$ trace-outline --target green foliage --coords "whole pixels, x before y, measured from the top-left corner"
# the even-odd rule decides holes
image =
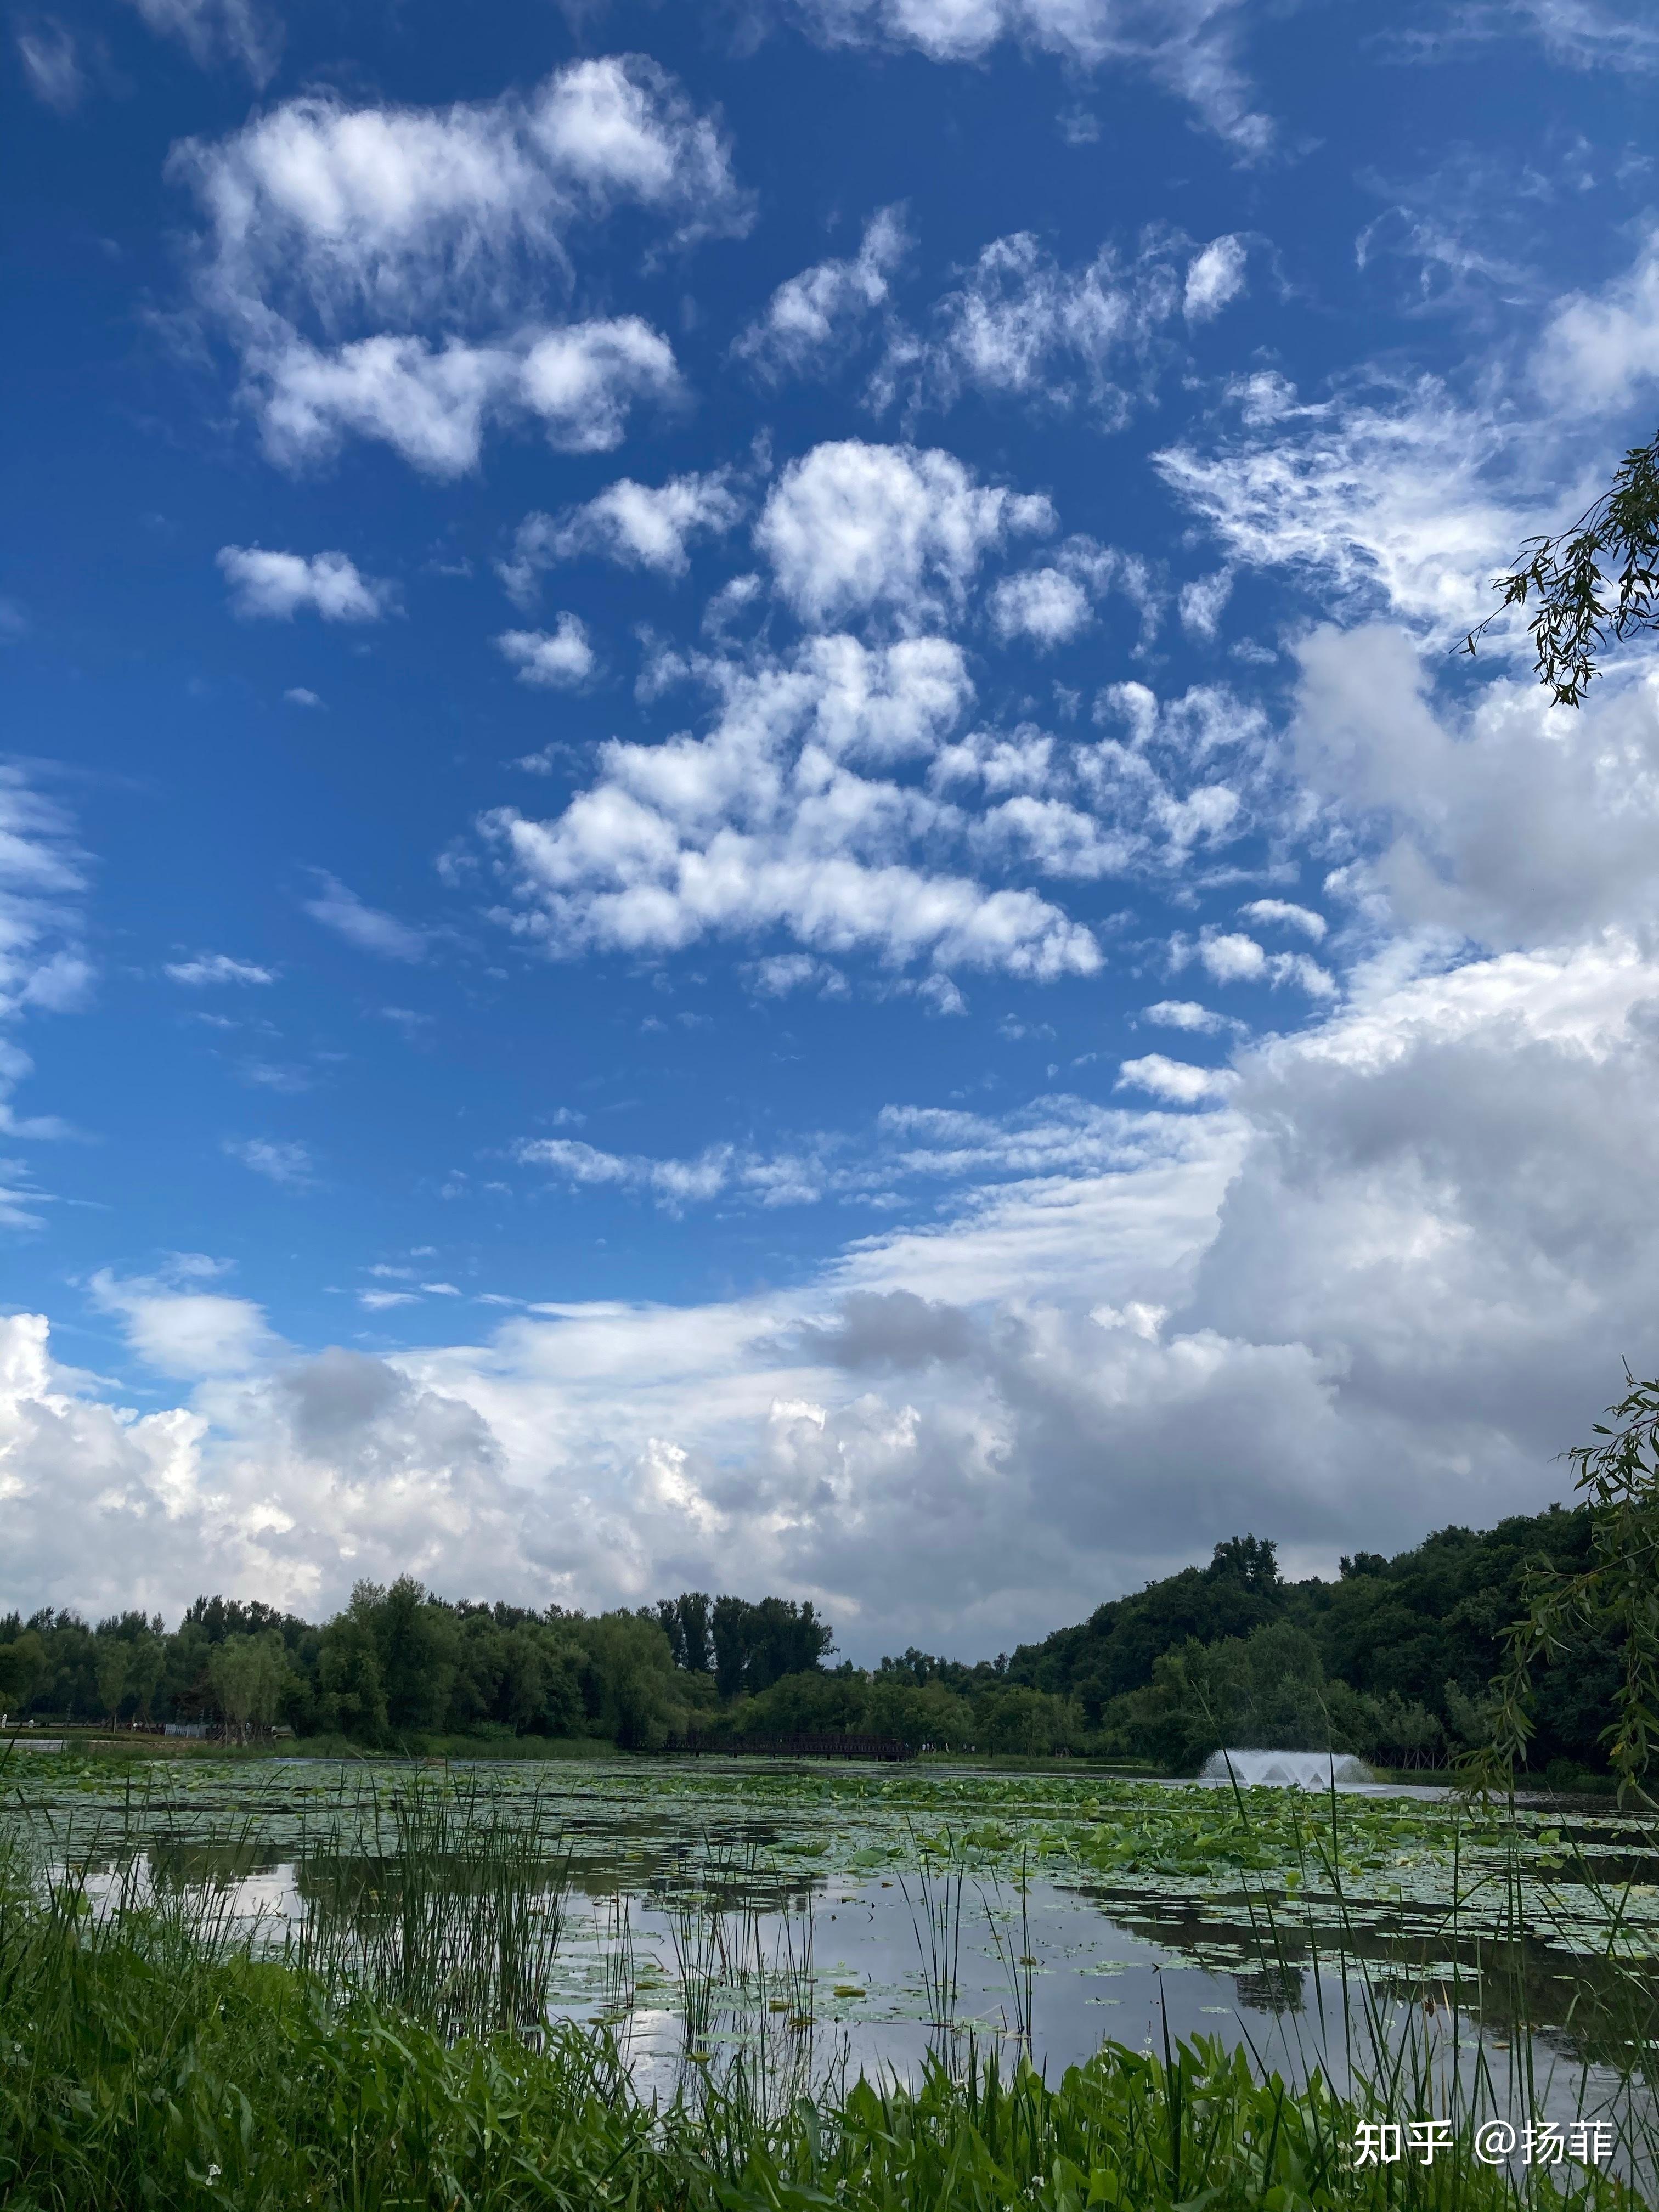
[[[1516,1765],[1526,1764],[1538,1732],[1534,1675],[1540,1665],[1559,1668],[1584,1650],[1613,1654],[1618,1672],[1599,1741],[1625,1792],[1641,1795],[1659,1733],[1659,1382],[1634,1382],[1626,1371],[1630,1389],[1593,1432],[1602,1442],[1575,1447],[1569,1455],[1589,1507],[1589,1561],[1574,1573],[1543,1560],[1529,1567],[1522,1588],[1523,1608],[1505,1635],[1505,1659],[1488,1740],[1468,1759],[1470,1775],[1480,1786],[1512,1785]]]
[[[1634,2212],[1638,2196],[1611,2175],[1534,2166],[1522,2180],[1475,2161],[1465,2138],[1432,2163],[1355,2166],[1352,2150],[1360,2121],[1397,2116],[1381,2094],[1337,2098],[1318,2076],[1297,2087],[1204,2039],[1151,2052],[1114,2044],[1053,2083],[1024,2062],[976,2057],[956,2072],[933,2062],[915,2088],[860,2080],[842,2097],[799,2097],[773,2111],[743,2069],[653,2106],[642,2101],[614,2044],[604,2036],[560,2027],[535,2051],[508,2035],[452,2038],[410,2012],[366,1998],[337,2004],[315,1979],[214,1944],[192,1943],[177,1924],[133,1912],[100,1923],[64,1889],[47,1912],[11,1893],[0,1912],[0,2197],[16,2212],[219,2203],[233,2212],[385,2212],[416,2206],[450,2212],[799,2212],[833,2205],[851,2212],[1082,2212],[1086,2206],[1121,2212]]]
[[[1609,489],[1565,533],[1528,539],[1514,565],[1497,586],[1501,603],[1498,613],[1512,607],[1534,608],[1528,628],[1534,642],[1536,674],[1559,705],[1578,706],[1608,644],[1659,626],[1659,441],[1627,451]],[[1496,612],[1468,635],[1464,647],[1471,654]]]

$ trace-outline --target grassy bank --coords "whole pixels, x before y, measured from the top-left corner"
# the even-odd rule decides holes
[[[1491,2212],[1519,2203],[1607,2212],[1640,2202],[1609,2175],[1534,2167],[1516,2179],[1474,2160],[1466,2142],[1433,2162],[1354,2168],[1352,2150],[1362,2120],[1410,2117],[1257,2075],[1244,2055],[1202,2042],[1153,2054],[1113,2045],[1052,2086],[1019,2061],[937,2066],[910,2092],[866,2084],[823,2101],[769,2093],[763,2055],[720,2072],[686,2069],[690,2086],[661,2107],[641,2103],[608,2038],[566,2028],[534,2050],[513,2033],[447,2041],[413,2012],[332,1994],[320,1979],[216,1940],[198,1905],[96,1917],[72,1883],[46,1902],[13,1881],[0,1907],[0,2199],[14,2212],[112,2212],[202,2204],[390,2212],[390,2208],[687,2208],[687,2212],[793,2212],[835,2204],[860,2212],[991,2212],[991,2208],[1210,2208],[1218,2212],[1290,2212],[1336,2206],[1367,2212]]]

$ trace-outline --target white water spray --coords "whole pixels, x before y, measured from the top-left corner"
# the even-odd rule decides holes
[[[1327,1753],[1249,1749],[1228,1749],[1213,1752],[1201,1770],[1201,1778],[1236,1781],[1242,1786],[1273,1785],[1323,1790],[1335,1784],[1367,1783],[1374,1779],[1370,1771],[1356,1756]]]

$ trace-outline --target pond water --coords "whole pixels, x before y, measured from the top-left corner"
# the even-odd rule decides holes
[[[453,1896],[479,1887],[467,1838],[512,1837],[520,1952],[534,1960],[535,2009],[613,2027],[643,2081],[667,2081],[723,2051],[746,2051],[803,2078],[886,2067],[913,2076],[929,2049],[1026,2048],[1053,2069],[1088,2056],[1106,2036],[1136,2046],[1212,2033],[1295,2075],[1318,2064],[1340,2084],[1382,2038],[1431,2048],[1431,2066],[1486,2065],[1498,2100],[1562,2118],[1613,2097],[1649,2068],[1659,1943],[1659,1835],[1613,1810],[1534,1806],[1482,1814],[1433,1789],[1283,1789],[1127,1782],[1090,1771],[1011,1774],[955,1767],[620,1760],[417,1765],[293,1760],[168,1762],[131,1779],[72,1758],[8,1773],[9,1821],[42,1865],[87,1867],[95,1896],[127,1880],[146,1897],[234,1919],[270,1948],[326,1938],[333,1959],[386,1960]],[[405,1861],[410,1802],[442,1813],[418,1884]],[[482,1920],[459,1914],[442,1940],[477,1947]]]

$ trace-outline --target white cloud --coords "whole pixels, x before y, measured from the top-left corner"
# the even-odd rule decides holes
[[[1005,641],[1023,635],[1044,649],[1066,641],[1077,635],[1093,617],[1088,596],[1074,578],[1052,566],[1004,579],[991,592],[987,603],[994,630]]]
[[[820,445],[784,470],[756,527],[756,542],[772,566],[778,590],[803,620],[823,627],[848,614],[885,609],[907,623],[920,624],[941,607],[958,606],[984,555],[1011,532],[1042,532],[1053,526],[1053,511],[1046,500],[978,483],[963,463],[946,452],[844,441]]]
[[[173,981],[195,988],[216,984],[269,985],[275,981],[274,971],[257,964],[239,960],[225,954],[204,952],[185,962],[167,963],[164,971]]]
[[[15,31],[17,51],[31,94],[45,105],[63,115],[71,114],[85,95],[88,86],[73,33],[58,19],[48,17],[22,23]]]
[[[282,103],[220,142],[187,141],[173,156],[173,175],[194,189],[209,221],[208,276],[214,295],[241,313],[257,304],[295,321],[314,313],[326,330],[360,316],[393,328],[422,313],[472,314],[511,329],[563,264],[567,234],[623,204],[641,205],[680,225],[685,234],[743,228],[748,217],[720,134],[652,61],[639,58],[579,60],[546,78],[531,94],[437,107],[349,106],[330,94],[308,94]]]
[[[1212,319],[1245,291],[1248,255],[1243,240],[1234,234],[1226,234],[1212,240],[1189,264],[1183,285],[1182,305],[1187,319],[1193,324]]]
[[[1526,526],[1527,509],[1508,480],[1516,441],[1515,428],[1489,411],[1462,406],[1441,384],[1425,377],[1409,386],[1346,392],[1328,402],[1304,403],[1276,380],[1239,386],[1240,429],[1204,453],[1188,444],[1166,448],[1153,460],[1170,488],[1209,523],[1233,563],[1298,572],[1328,608],[1333,599],[1362,609],[1379,602],[1437,641],[1451,642],[1491,611],[1490,574],[1509,558]]]
[[[745,1567],[737,1587],[819,1598],[860,1661],[908,1638],[973,1655],[1046,1630],[1247,1528],[1279,1538],[1287,1565],[1331,1572],[1338,1550],[1397,1547],[1449,1521],[1478,1527],[1563,1494],[1560,1459],[1618,1387],[1620,1350],[1644,1374],[1659,1364],[1650,1289],[1659,1259],[1659,1142],[1650,1103],[1659,1073],[1659,970],[1641,950],[1608,939],[1558,955],[1508,955],[1401,981],[1377,971],[1340,1012],[1308,1032],[1243,1053],[1227,1102],[1209,1113],[1033,1112],[1029,1125],[924,1108],[883,1117],[894,1158],[996,1165],[949,1209],[853,1243],[798,1291],[685,1308],[573,1304],[512,1314],[481,1344],[295,1358],[240,1299],[170,1313],[142,1285],[118,1285],[131,1335],[197,1385],[174,1408],[117,1419],[89,1379],[51,1368],[42,1319],[0,1321],[0,1601],[181,1607],[204,1583],[324,1613],[359,1576],[413,1571],[450,1595],[487,1589],[532,1603],[635,1603]],[[939,1575],[919,1592],[910,1565],[925,1543]]]
[[[329,622],[379,621],[395,600],[394,587],[386,582],[363,578],[348,556],[336,551],[310,556],[226,545],[215,557],[232,591],[234,611],[239,617],[291,620],[296,612],[310,609]]]
[[[799,374],[824,367],[864,321],[890,300],[890,283],[911,244],[898,206],[882,209],[869,222],[855,258],[828,259],[803,270],[778,287],[763,314],[742,335],[734,349],[767,375]]]
[[[520,682],[534,686],[551,688],[574,688],[586,681],[596,666],[596,657],[584,625],[575,614],[567,611],[559,614],[554,632],[513,631],[502,634],[495,641],[498,649],[515,667]]]
[[[317,709],[321,708],[324,702],[318,694],[306,687],[292,687],[283,693],[285,702],[307,709]]]
[[[1182,278],[1171,250],[1160,245],[1127,261],[1107,246],[1089,263],[1065,269],[1029,231],[1000,237],[984,246],[958,287],[939,301],[931,332],[923,337],[896,331],[872,390],[878,401],[910,391],[935,404],[949,405],[965,390],[1007,396],[1060,410],[1087,404],[1113,428],[1127,420],[1160,356],[1167,328],[1182,312]]]
[[[1428,668],[1401,632],[1378,625],[1344,633],[1323,627],[1304,640],[1293,744],[1301,772],[1343,819],[1366,832],[1365,853],[1340,878],[1347,896],[1381,896],[1396,926],[1496,947],[1571,941],[1589,928],[1649,927],[1659,915],[1651,854],[1659,830],[1659,678],[1650,665],[1596,688],[1578,713],[1554,708],[1531,678],[1484,685],[1469,702],[1443,711],[1431,696]]]
[[[314,1179],[314,1163],[307,1146],[296,1140],[252,1139],[224,1140],[224,1152],[255,1173],[285,1188],[307,1188]]]
[[[70,1011],[84,1000],[93,972],[82,945],[82,897],[87,887],[86,860],[76,844],[72,821],[64,809],[33,788],[23,769],[0,762],[0,1025],[17,1023],[34,1013]],[[33,1069],[28,1054],[0,1030],[0,1134],[46,1138],[67,1134],[65,1125],[52,1117],[19,1118],[9,1101]],[[13,1190],[0,1205],[13,1226],[39,1226],[28,1204]],[[25,1173],[18,1163],[9,1162],[3,1172],[15,1179]]]
[[[599,776],[552,822],[533,822],[508,808],[484,819],[515,904],[501,915],[520,933],[564,957],[586,947],[665,953],[707,938],[753,937],[782,929],[802,948],[823,956],[862,951],[893,965],[990,968],[1039,978],[1096,970],[1101,956],[1090,932],[1027,890],[988,888],[967,875],[915,866],[911,849],[952,826],[952,811],[921,790],[864,771],[933,751],[971,695],[959,649],[927,637],[876,649],[836,636],[810,639],[784,660],[704,667],[720,699],[710,734],[645,744],[611,740],[599,749]]]
[[[1224,1100],[1237,1081],[1237,1076],[1228,1070],[1209,1069],[1172,1060],[1158,1053],[1122,1061],[1116,1086],[1140,1089],[1153,1096],[1183,1106]]]
[[[1237,1026],[1230,1018],[1191,1000],[1162,1000],[1143,1009],[1141,1018],[1158,1025],[1197,1034],[1215,1034]]]
[[[1213,640],[1218,629],[1220,617],[1231,594],[1233,578],[1231,570],[1224,567],[1208,576],[1190,580],[1182,586],[1178,599],[1181,621],[1188,635],[1206,641]]]
[[[428,946],[427,934],[361,901],[356,894],[326,872],[318,871],[321,889],[316,896],[302,902],[305,912],[360,950],[409,963],[422,959]]]
[[[1244,933],[1224,932],[1206,927],[1194,946],[1177,937],[1172,948],[1173,964],[1178,969],[1194,956],[1216,982],[1265,981],[1273,988],[1293,983],[1315,998],[1326,999],[1334,995],[1336,987],[1330,975],[1304,954],[1269,953],[1256,941]]]
[[[1009,38],[1087,68],[1136,68],[1191,105],[1206,125],[1247,155],[1261,155],[1272,143],[1272,125],[1251,106],[1251,92],[1235,57],[1237,12],[1224,0],[793,0],[797,10],[824,39],[840,43],[872,42],[912,46],[938,62],[975,60]]]
[[[1323,940],[1328,927],[1324,916],[1305,907],[1275,898],[1262,898],[1247,903],[1240,908],[1241,915],[1260,926],[1288,927],[1297,930],[1316,943]]]
[[[364,1309],[373,1314],[405,1306],[420,1304],[422,1299],[417,1292],[368,1288],[357,1291],[358,1301]]]
[[[623,441],[630,410],[641,399],[672,400],[681,387],[668,340],[635,316],[549,329],[535,325],[498,343],[474,345],[453,337],[437,348],[421,337],[383,334],[325,350],[294,337],[247,355],[248,374],[269,453],[283,465],[301,465],[330,458],[348,434],[388,443],[413,466],[441,478],[461,475],[477,466],[487,424],[534,417],[556,450],[581,453],[610,451]]]
[[[585,503],[553,516],[536,512],[527,516],[516,532],[512,560],[498,568],[511,596],[521,605],[533,600],[539,571],[556,562],[592,556],[673,576],[686,573],[688,540],[699,533],[724,534],[738,520],[742,508],[729,487],[729,471],[682,476],[654,488],[623,477]]]
[[[171,174],[194,191],[207,218],[197,266],[199,295],[234,343],[268,453],[287,465],[325,459],[348,434],[386,441],[416,467],[446,477],[475,467],[487,426],[537,421],[559,451],[605,451],[619,443],[635,404],[677,396],[678,378],[667,339],[635,315],[558,325],[547,320],[548,291],[568,288],[568,235],[625,203],[647,208],[684,237],[744,228],[748,215],[719,131],[653,63],[639,58],[578,61],[548,78],[529,96],[428,108],[348,106],[320,94],[286,101],[216,143],[191,140],[174,151]]]
[[[123,1279],[106,1268],[94,1273],[89,1287],[94,1304],[100,1310],[118,1317],[131,1348],[151,1367],[172,1377],[191,1380],[223,1374],[241,1374],[280,1354],[282,1341],[269,1330],[259,1306],[248,1300],[180,1286],[207,1270],[186,1264],[171,1279],[144,1277]]]
[[[1549,408],[1559,413],[1593,416],[1623,412],[1659,375],[1659,229],[1645,237],[1632,265],[1596,293],[1575,292],[1557,303],[1539,343],[1533,365],[1538,386]]]
[[[240,66],[257,87],[263,88],[275,70],[283,46],[282,26],[252,0],[131,0],[149,28],[158,36],[178,39],[198,66],[209,69],[228,60]]]

